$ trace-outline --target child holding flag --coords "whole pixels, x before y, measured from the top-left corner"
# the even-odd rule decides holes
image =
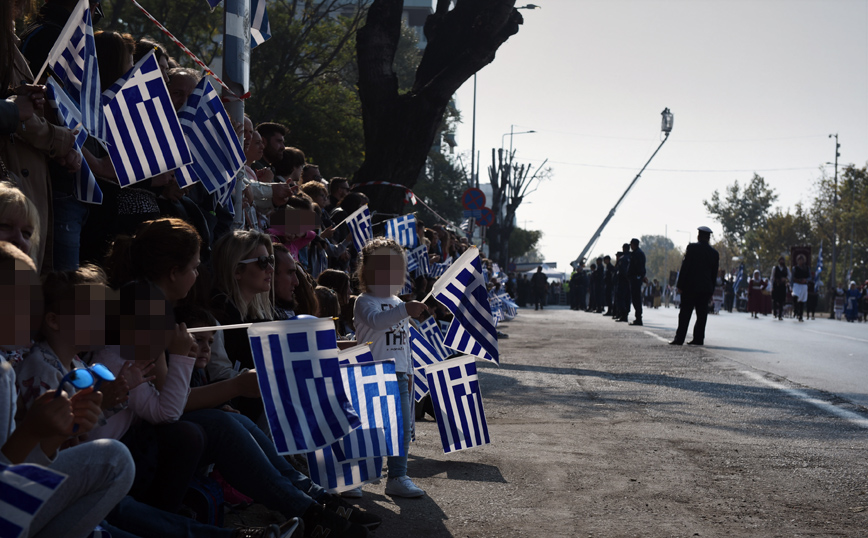
[[[407,474],[407,453],[409,449],[412,411],[410,407],[411,357],[407,317],[415,318],[430,310],[425,304],[417,301],[404,302],[396,295],[402,288],[407,270],[403,248],[392,239],[375,238],[366,244],[361,253],[358,269],[359,284],[363,293],[357,298],[354,309],[354,322],[358,342],[369,342],[375,360],[393,359],[400,389],[403,420],[403,456],[392,456],[388,458],[389,476],[385,492],[390,495],[410,498],[423,496],[425,492],[414,484]],[[361,490],[355,490],[355,496],[361,496]]]

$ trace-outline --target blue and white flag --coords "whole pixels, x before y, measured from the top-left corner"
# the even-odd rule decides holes
[[[252,49],[260,45],[271,38],[271,30],[266,7],[266,0],[250,0],[251,15],[250,20],[250,40],[251,38],[250,48]]]
[[[121,186],[125,187],[137,182],[178,168],[193,161],[153,50],[136,64],[132,70],[102,94],[103,109],[106,117],[107,139],[107,150]]]
[[[58,119],[72,131],[78,130],[74,142],[76,150],[81,154],[81,149],[88,136],[87,132],[81,128],[81,118],[80,113],[76,106],[57,82],[49,78],[46,83],[46,96],[48,102],[56,112]],[[77,173],[73,186],[74,193],[78,201],[95,204],[102,204],[103,194],[83,155],[82,156],[80,169]]]
[[[414,280],[408,269],[405,275],[405,281],[403,286],[398,295],[402,296],[405,295],[409,295],[413,293],[415,288],[415,284]]]
[[[490,444],[490,439],[483,407],[474,357],[463,356],[426,367],[426,373],[436,419],[442,442],[444,453]]]
[[[410,330],[410,342],[414,373],[414,397],[416,402],[420,401],[429,392],[425,370],[425,366],[439,362],[445,359],[446,355],[442,354],[435,345],[428,341],[423,334],[411,325]]]
[[[253,14],[251,10],[250,2],[232,2],[231,9],[224,3],[224,23],[223,59],[230,58],[234,61],[223,61],[224,77],[242,86],[244,95],[249,91],[250,60],[251,30],[250,24]]]
[[[350,229],[352,235],[355,248],[360,253],[362,249],[373,237],[370,212],[366,204],[347,217],[344,221]]]
[[[220,187],[216,190],[216,201],[227,210],[230,214],[234,215],[235,211],[233,201],[233,197],[237,182],[237,178],[233,178],[230,182]]]
[[[106,141],[105,123],[101,103],[100,81],[89,2],[78,2],[47,57],[45,66],[49,67],[78,107],[84,129],[93,137],[101,141]]]
[[[338,461],[331,447],[329,446],[307,454],[307,459],[311,480],[331,493],[338,493],[349,490],[374,481],[382,476],[383,458],[379,457],[345,462]]]
[[[332,449],[338,461],[348,461],[373,457],[404,456],[403,439],[403,423],[400,390],[396,376],[394,360],[379,361],[341,366],[346,391],[356,412],[359,416],[362,425],[332,445]]]
[[[823,269],[822,255],[823,245],[822,240],[817,256],[817,262],[814,279],[815,289],[819,286],[820,280],[820,276]]]
[[[744,265],[745,264],[741,263],[738,268],[733,289],[736,294],[744,279]],[[677,283],[677,278],[676,281]]]
[[[39,510],[61,484],[67,479],[67,475],[42,466],[30,464],[10,465],[0,464],[0,538],[17,538],[23,536],[28,536],[30,524]]]
[[[500,301],[501,306],[504,316],[504,320],[508,321],[514,318],[517,314],[518,306],[506,292],[502,292],[495,295]]]
[[[433,284],[432,295],[452,312],[454,316],[444,339],[444,345],[459,352],[475,356],[498,363],[499,357],[496,331],[488,300],[488,293],[482,275],[480,255],[476,248],[470,248]]]
[[[439,263],[435,263],[430,266],[428,276],[431,278],[438,278],[442,276],[452,264],[453,260],[452,258],[448,258],[445,262]]]
[[[339,363],[341,366],[375,362],[369,346],[367,345],[358,345],[344,350],[340,350],[338,354],[339,359]]]
[[[339,364],[336,335],[333,321],[325,318],[256,323],[247,329],[267,420],[278,452],[282,455],[310,452],[333,443],[362,424],[346,393]]]
[[[423,244],[415,248],[406,251],[408,270],[417,276],[428,276],[429,272],[429,258],[427,246]]]
[[[493,295],[490,295],[488,301],[489,299],[489,306],[490,310],[494,323],[495,327],[502,321],[504,320],[505,316],[504,316],[500,299]]]
[[[385,221],[385,237],[393,239],[401,246],[411,249],[416,248],[419,244],[417,229],[417,223],[415,215],[410,214]]]
[[[219,96],[210,83],[207,77],[203,77],[199,82],[184,105],[178,112],[178,117],[193,158],[191,167],[208,192],[213,193],[222,187],[232,183],[237,174],[244,166],[245,158],[242,147]]]
[[[444,335],[438,323],[434,317],[430,317],[420,323],[420,330],[425,339],[434,346],[439,356],[444,359],[453,354],[444,347]]]

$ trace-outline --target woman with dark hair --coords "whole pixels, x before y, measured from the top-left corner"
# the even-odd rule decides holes
[[[164,79],[168,83],[169,62],[170,58],[166,49],[163,45],[152,39],[144,37],[136,41],[133,59],[135,64],[144,57],[151,50],[155,51],[156,59]]]
[[[283,153],[282,159],[274,164],[274,171],[277,177],[276,181],[288,184],[294,186],[299,183],[306,158],[304,154],[300,149],[293,147],[285,147]]]
[[[352,327],[352,309],[349,305],[350,297],[352,292],[350,278],[347,273],[333,269],[327,269],[321,273],[317,279],[317,284],[328,288],[335,292],[340,306],[340,322],[338,332],[339,335],[346,335],[353,332]]]

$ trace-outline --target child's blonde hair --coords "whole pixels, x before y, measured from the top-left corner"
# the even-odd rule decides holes
[[[35,260],[36,254],[39,250],[40,224],[40,218],[36,207],[31,200],[26,197],[22,191],[10,183],[4,181],[0,183],[0,220],[13,219],[20,219],[29,223],[33,228],[33,233],[30,239],[31,249],[31,258]]]
[[[407,263],[405,254],[403,249],[395,240],[382,237],[376,237],[370,241],[363,247],[359,257],[356,276],[359,284],[359,289],[363,292],[369,292],[369,284],[366,279],[365,275],[367,262],[372,254],[377,250],[381,248],[387,248],[400,257],[403,261],[403,270],[405,274]]]

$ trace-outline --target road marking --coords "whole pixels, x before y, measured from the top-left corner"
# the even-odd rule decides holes
[[[811,404],[852,423],[863,428],[868,429],[868,420],[860,415],[838,407],[828,402],[812,397],[800,390],[791,388],[779,383],[770,380],[754,372],[748,371],[741,371],[744,375],[759,382],[782,391],[798,399]]]
[[[665,343],[668,343],[668,340],[658,335],[657,334],[647,330],[646,330],[642,332],[657,339]]]
[[[842,335],[831,333],[813,330],[808,329],[804,329],[805,332],[807,332],[824,335],[832,336],[837,338],[841,338],[848,339],[860,342],[864,342],[868,343],[868,340]]]

